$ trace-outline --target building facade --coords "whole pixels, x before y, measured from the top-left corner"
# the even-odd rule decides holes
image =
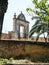
[[[14,14],[13,23],[13,31],[9,31],[9,34],[10,38],[9,36],[10,39],[17,38],[28,38],[29,30],[29,23],[30,22],[26,21],[26,19],[23,13],[22,12],[17,16],[19,17],[16,17],[16,13]]]

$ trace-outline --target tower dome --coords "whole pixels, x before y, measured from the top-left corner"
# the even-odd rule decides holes
[[[26,19],[23,13],[22,12],[18,15],[17,19],[21,20],[26,21]]]

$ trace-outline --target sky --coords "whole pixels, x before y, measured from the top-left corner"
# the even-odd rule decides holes
[[[36,21],[31,20],[32,16],[34,16],[33,12],[30,16],[26,10],[27,7],[35,8],[34,7],[33,3],[32,5],[32,0],[8,0],[8,6],[7,11],[4,16],[3,26],[2,33],[8,33],[8,31],[13,31],[13,17],[15,12],[17,17],[21,12],[22,10],[22,12],[25,16],[27,21],[29,21],[30,22],[29,27],[29,31],[33,25],[35,22]],[[36,34],[33,35],[36,36]],[[42,34],[41,36],[43,36]],[[47,37],[47,34],[46,35]]]
[[[33,7],[32,1],[30,0],[8,0],[8,6],[7,11],[4,16],[3,26],[2,33],[8,33],[8,31],[12,31],[13,29],[13,17],[15,12],[17,17],[21,12],[22,10],[22,12],[25,16],[27,21],[31,22],[30,23],[29,26],[29,30],[30,30],[32,26],[35,22],[31,20],[31,17],[33,17],[29,15],[26,10],[27,7]]]

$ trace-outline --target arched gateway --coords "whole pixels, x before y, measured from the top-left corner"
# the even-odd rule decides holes
[[[10,36],[10,38],[28,38],[29,30],[29,23],[30,22],[26,21],[26,19],[23,13],[22,12],[17,16],[19,17],[16,17],[16,13],[14,14],[13,23],[13,31],[9,32]]]

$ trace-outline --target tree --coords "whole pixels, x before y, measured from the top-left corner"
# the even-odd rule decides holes
[[[3,25],[3,21],[4,15],[7,9],[8,1],[6,0],[0,0],[0,40],[1,38],[2,29]]]
[[[46,31],[48,35],[47,35],[49,38],[49,7],[48,0],[39,0],[41,1],[37,0],[33,0],[32,2],[35,6],[35,8],[34,9],[30,8],[25,9],[29,12],[31,11],[32,12],[33,11],[36,15],[32,17],[32,21],[34,19],[36,19],[36,21],[34,25],[33,25],[31,30],[30,31],[29,37],[31,37],[35,32],[38,33],[36,41],[37,41],[40,35],[45,33]],[[45,37],[45,36],[44,34],[45,41],[47,41]]]

